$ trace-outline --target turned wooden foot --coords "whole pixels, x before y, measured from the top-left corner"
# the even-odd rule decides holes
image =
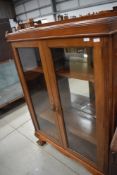
[[[40,139],[36,142],[41,146],[44,146],[42,145],[46,144],[46,142]]]

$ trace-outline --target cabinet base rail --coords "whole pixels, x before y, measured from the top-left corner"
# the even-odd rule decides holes
[[[62,147],[51,140],[49,139],[45,136],[41,134],[37,131],[36,130],[35,135],[39,140],[39,146],[41,142],[42,143],[41,146],[42,146],[46,143],[48,143],[55,147],[55,148],[66,156],[78,162],[83,165],[86,169],[92,173],[92,175],[106,175],[102,173],[95,168],[90,165],[83,160],[81,159],[77,156],[76,156],[67,150]]]

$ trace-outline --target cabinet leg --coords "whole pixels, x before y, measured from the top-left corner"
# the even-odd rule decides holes
[[[44,146],[42,145],[46,144],[46,142],[40,139],[36,142],[41,146]]]

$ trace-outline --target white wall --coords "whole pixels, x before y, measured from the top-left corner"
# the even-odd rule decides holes
[[[51,4],[51,0],[32,0],[28,2],[26,2],[16,6],[15,9],[17,17],[18,20],[22,20],[22,21],[26,20],[30,18],[36,19],[40,19],[44,18],[44,20],[46,15],[48,20],[48,21],[53,20],[54,20],[53,15],[51,15],[53,11],[52,10]],[[29,11],[31,12],[28,12]],[[23,13],[25,14],[22,14]]]
[[[56,2],[59,2],[56,4],[57,10],[57,15],[59,14],[63,14],[63,15],[67,13],[69,17],[74,16],[87,15],[85,14],[101,11],[108,10],[112,9],[113,6],[117,6],[117,1],[112,3],[113,0],[76,0],[71,0],[64,2],[60,2],[60,0],[56,0]],[[43,22],[48,21],[46,22],[54,21],[54,17],[52,13],[53,11],[51,5],[51,0],[31,0],[31,1],[23,3],[23,4],[16,6],[15,10],[16,8],[17,19],[24,21],[30,18],[32,18],[36,21],[37,20],[42,20]],[[91,7],[85,8],[87,6],[93,5],[97,3],[103,3],[105,2],[111,2],[111,3],[104,4],[100,5],[96,5]],[[28,12],[26,11],[31,10],[32,10],[35,9],[34,11]],[[77,9],[77,10],[73,10],[71,9]],[[67,11],[68,12],[63,12],[63,11]],[[72,10],[70,11],[68,10],[70,9]],[[80,8],[78,9],[76,8]],[[42,7],[44,8],[41,8]],[[81,8],[82,7],[84,8]],[[23,13],[25,14],[22,14]]]
[[[72,11],[67,12],[67,13],[69,17],[73,16],[77,16],[78,17],[81,15],[85,15],[89,13],[97,12],[106,10],[110,10],[114,7],[112,6],[117,6],[117,2],[113,3],[110,3],[96,6],[85,8]],[[61,13],[63,15],[66,13]]]
[[[72,1],[67,1],[62,3],[58,3],[57,6],[57,11],[68,10],[71,8],[75,8],[79,6],[78,1],[79,0],[70,0]]]

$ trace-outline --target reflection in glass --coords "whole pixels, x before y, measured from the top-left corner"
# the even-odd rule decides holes
[[[49,98],[48,96],[46,84],[43,72],[41,65],[41,61],[38,48],[18,48],[18,51],[20,59],[24,73],[25,78],[28,88],[31,98],[35,113],[36,113],[36,116],[39,123],[40,130],[42,131],[49,136],[57,140],[57,141],[59,140],[58,135],[58,131],[56,127],[55,120],[55,112],[51,110],[51,106],[49,102]],[[36,67],[40,67],[40,72],[37,72]]]
[[[96,162],[96,121],[95,116],[95,99],[94,94],[90,95],[91,94],[90,89],[90,85],[88,81],[81,80],[70,78],[61,77],[57,77],[59,86],[59,89],[62,106],[64,116],[64,120],[66,128],[67,135],[69,147],[73,150],[83,155],[89,159],[94,162]]]
[[[39,121],[40,130],[42,131],[53,138],[57,140],[58,140],[58,135],[55,123],[55,114],[51,109],[51,107],[49,101],[46,85],[45,81],[44,76],[43,74],[37,75],[39,74],[35,73],[35,78],[31,79],[30,80],[28,79],[27,83],[31,97],[34,108],[37,117],[38,123]],[[32,74],[34,74],[33,72]]]
[[[76,152],[81,154],[82,155],[95,163],[96,163],[96,122],[95,99],[95,91],[93,73],[93,52],[92,48],[89,47],[85,48],[78,48],[74,47],[76,48],[55,48],[51,49],[57,78],[59,91],[61,102],[63,113],[64,120],[66,131],[68,143],[69,148]]]
[[[51,49],[54,63],[55,65],[55,69],[58,70],[62,70],[66,71],[70,73],[75,72],[88,73],[92,73],[93,69],[92,48],[88,47],[89,48],[57,48]]]

